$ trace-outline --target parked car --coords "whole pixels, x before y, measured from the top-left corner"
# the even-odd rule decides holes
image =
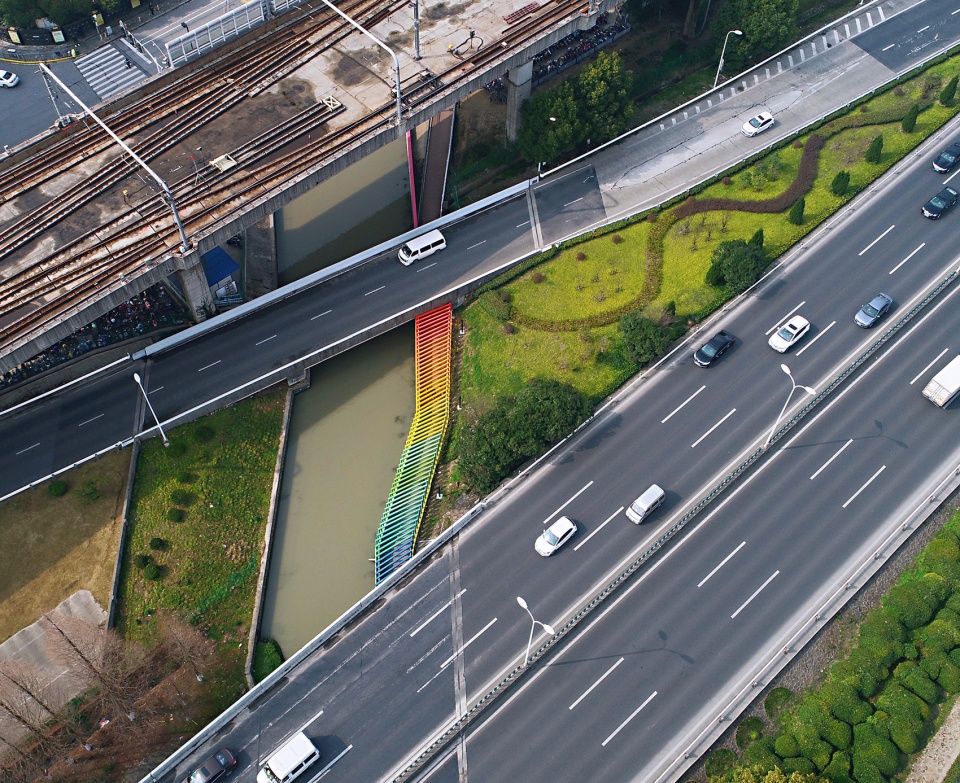
[[[945,187],[939,193],[928,201],[922,208],[922,214],[929,219],[938,219],[952,207],[955,205],[958,197],[958,191],[950,187]]]
[[[577,525],[566,516],[562,516],[541,534],[537,539],[535,545],[536,552],[543,557],[550,556],[566,543],[577,531]]]
[[[184,780],[184,783],[213,783],[220,780],[230,774],[237,764],[236,758],[227,748],[223,747],[218,750]]]
[[[857,326],[864,328],[868,328],[874,326],[889,310],[894,300],[888,295],[884,293],[880,293],[868,303],[863,305],[856,315],[854,320]]]
[[[15,74],[5,70],[0,70],[0,86],[7,88],[15,87],[19,82],[19,77]]]
[[[710,340],[698,349],[694,354],[694,363],[701,367],[707,367],[724,353],[729,347],[735,343],[736,339],[733,335],[722,329]]]
[[[774,123],[774,119],[771,113],[767,111],[763,111],[746,121],[742,127],[742,133],[749,137],[756,136],[772,127]]]
[[[777,352],[784,353],[800,340],[810,330],[810,324],[808,320],[799,315],[794,315],[790,320],[774,332],[769,339],[768,344]]]
[[[960,142],[955,142],[942,152],[938,156],[933,162],[932,166],[934,170],[940,173],[945,173],[949,172],[960,158]]]

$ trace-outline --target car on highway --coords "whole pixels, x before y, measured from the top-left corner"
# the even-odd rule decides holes
[[[869,328],[875,325],[889,310],[894,300],[888,295],[884,293],[880,293],[869,302],[863,305],[855,316],[854,320],[857,326],[864,328]]]
[[[7,88],[15,87],[19,82],[19,77],[15,74],[5,70],[0,70],[0,86]]]
[[[695,364],[701,367],[707,367],[724,353],[737,340],[734,336],[725,330],[721,330],[695,352],[693,357]]]
[[[745,122],[742,127],[742,133],[749,137],[756,136],[772,127],[774,123],[774,119],[771,113],[767,111],[762,111]]]
[[[928,201],[922,208],[922,214],[929,219],[938,219],[952,207],[955,205],[958,197],[958,191],[949,186],[944,188],[939,193]]]
[[[960,158],[960,142],[955,142],[945,150],[933,161],[932,166],[935,171],[939,173],[945,173],[949,172]]]
[[[564,545],[577,531],[577,525],[566,516],[562,516],[545,530],[541,536],[536,539],[535,549],[538,554],[545,557],[551,555]]]
[[[237,764],[236,758],[227,748],[223,747],[218,750],[186,778],[183,783],[213,783],[222,779],[231,773]]]
[[[768,344],[777,352],[784,353],[800,340],[810,330],[810,321],[799,315],[794,315],[783,325],[774,332],[769,339]]]

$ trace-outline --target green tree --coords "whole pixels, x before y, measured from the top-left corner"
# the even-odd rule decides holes
[[[939,102],[944,106],[950,105],[954,100],[956,94],[958,83],[958,76],[955,76],[950,79],[941,92],[939,98]]]
[[[805,198],[801,197],[795,201],[790,210],[788,216],[788,221],[795,225],[802,225],[804,220],[805,202]]]
[[[626,129],[633,110],[630,94],[632,83],[632,75],[624,70],[622,60],[618,52],[600,52],[594,61],[584,67],[577,78],[573,89],[580,119],[582,135],[578,142],[587,139],[594,143],[602,143],[618,135]]]
[[[724,56],[728,75],[739,71],[751,60],[759,60],[765,55],[778,51],[798,37],[796,20],[799,0],[728,0],[720,8],[717,17],[717,23],[712,26],[716,33],[716,58],[720,57],[727,31],[738,29],[744,32],[743,36],[730,35]]]
[[[573,86],[568,80],[555,89],[541,92],[522,104],[521,111],[521,124],[518,136],[518,144],[522,156],[531,163],[543,163],[552,161],[575,147],[583,136],[583,126],[579,117]]]
[[[842,197],[847,192],[850,181],[850,173],[845,170],[840,170],[835,176],[831,184],[831,191],[835,196]]]
[[[0,0],[0,18],[5,26],[12,26],[20,28],[32,27],[36,19],[42,17],[44,13],[39,4],[33,0]]]
[[[883,138],[881,134],[872,141],[865,154],[865,159],[867,162],[876,164],[880,162],[883,148]]]
[[[901,125],[903,132],[908,133],[913,133],[915,129],[920,110],[920,106],[917,104],[913,104],[903,119]]]
[[[750,239],[748,244],[756,247],[763,248],[764,244],[764,233],[762,228],[759,228]]]
[[[642,366],[654,360],[665,353],[670,341],[669,331],[655,322],[643,316],[641,311],[635,310],[622,315],[617,327],[624,339],[627,356],[634,364]]]
[[[768,264],[768,259],[763,247],[752,243],[748,243],[741,239],[721,242],[714,251],[712,258],[712,266],[716,268],[724,280],[737,293],[744,291],[757,281]]]

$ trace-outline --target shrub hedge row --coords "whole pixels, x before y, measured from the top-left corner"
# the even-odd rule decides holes
[[[909,755],[922,750],[934,726],[941,702],[960,693],[960,513],[939,532],[878,606],[861,623],[856,644],[847,657],[834,664],[824,684],[803,696],[794,709],[787,708],[776,721],[776,737],[760,737],[745,748],[740,757],[740,769],[745,767],[814,773],[834,783],[887,783],[905,768]],[[712,777],[732,781],[733,771]]]

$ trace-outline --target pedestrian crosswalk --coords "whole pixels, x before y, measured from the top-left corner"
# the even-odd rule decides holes
[[[146,79],[147,75],[131,60],[111,45],[105,45],[88,55],[75,59],[74,63],[88,83],[101,99],[103,99],[120,92]]]

